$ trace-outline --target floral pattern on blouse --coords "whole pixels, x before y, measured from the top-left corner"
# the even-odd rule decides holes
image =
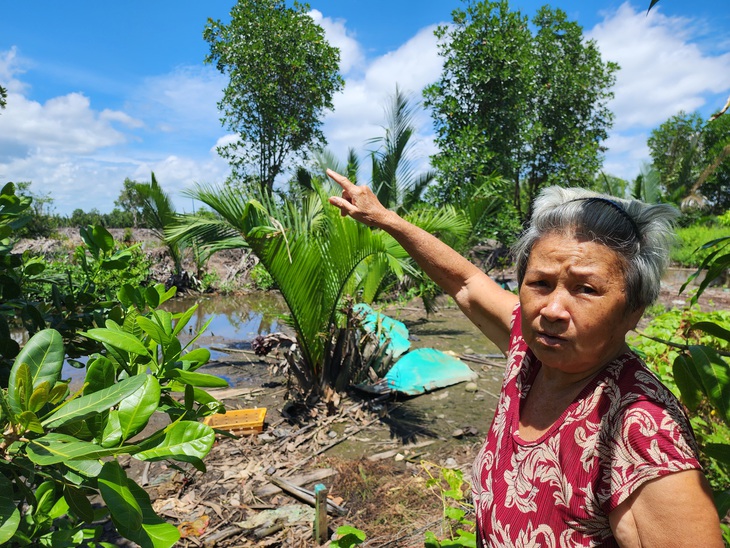
[[[519,410],[541,365],[522,338],[519,305],[513,313],[509,355],[500,397],[484,446],[476,458],[473,469],[473,490],[480,547],[557,547],[617,546],[610,528],[608,514],[645,482],[673,472],[700,468],[697,446],[688,421],[679,402],[635,354],[629,353],[622,355],[597,374],[546,433],[534,441],[523,441],[519,435]]]

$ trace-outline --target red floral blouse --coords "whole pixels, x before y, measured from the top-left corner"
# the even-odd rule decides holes
[[[485,444],[476,459],[473,470],[473,490],[480,547],[532,547],[617,546],[610,529],[608,515],[644,482],[678,471],[700,468],[696,444],[688,421],[678,401],[636,355],[626,352],[592,379],[554,425],[538,440],[528,442],[521,439],[519,433],[519,410],[541,365],[522,338],[519,305],[513,313],[509,356],[500,398]]]

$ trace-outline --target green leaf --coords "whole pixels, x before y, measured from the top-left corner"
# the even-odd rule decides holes
[[[133,455],[140,460],[161,460],[170,458],[186,462],[191,457],[202,460],[209,452],[215,439],[215,434],[212,428],[204,424],[192,421],[180,421],[171,424],[165,428],[164,437],[158,444],[149,448],[142,442],[144,450]]]
[[[167,372],[167,376],[193,386],[204,387],[229,387],[228,382],[223,378],[213,375],[177,369],[172,369]]]
[[[109,409],[142,387],[146,381],[146,375],[138,375],[125,379],[111,387],[99,391],[73,400],[59,407],[53,414],[41,422],[47,428],[54,428],[73,421],[83,420],[95,414]]]
[[[704,453],[708,456],[720,462],[726,466],[730,465],[730,444],[718,443],[709,443],[704,446]]]
[[[133,481],[127,477],[122,469],[116,461],[112,461],[105,464],[99,479],[99,487],[103,499],[110,511],[112,520],[120,534],[138,544],[143,548],[170,548],[179,540],[180,536],[176,527],[163,521],[154,511],[147,493]]]
[[[194,365],[194,369],[186,369],[189,370],[193,370],[207,363],[210,359],[210,350],[203,347],[199,347],[187,353],[182,355],[180,359],[184,362],[188,362],[193,365]]]
[[[72,513],[87,523],[93,522],[95,518],[92,506],[87,496],[79,489],[68,484],[64,486],[64,497]]]
[[[158,307],[160,303],[160,294],[155,287],[148,287],[145,291],[144,296],[146,301],[150,307],[154,309]]]
[[[122,432],[119,417],[119,412],[116,410],[110,410],[101,435],[101,445],[104,447],[111,447],[119,445],[122,440]]]
[[[20,514],[13,500],[13,493],[14,491],[12,483],[6,478],[4,474],[0,474],[0,545],[7,543],[12,538],[20,523]]]
[[[121,331],[116,331],[106,328],[94,328],[80,334],[105,344],[117,349],[134,354],[149,356],[149,352],[146,346],[136,337],[129,333]]]
[[[124,284],[117,292],[117,297],[126,309],[134,306],[140,309],[144,309],[145,305],[144,299],[139,289],[128,284]]]
[[[111,461],[104,464],[101,473],[98,478],[98,486],[103,499],[110,511],[112,519],[119,532],[129,539],[138,535],[141,529],[143,516],[141,507],[128,487],[128,478],[118,462]]]
[[[52,433],[46,436],[32,440],[27,445],[28,458],[36,464],[43,466],[76,460],[83,460],[100,459],[107,456],[135,452],[139,448],[133,445],[110,448],[105,448],[90,442],[76,440],[71,436],[66,436]]]
[[[50,394],[50,384],[48,381],[44,381],[35,387],[29,401],[29,410],[35,413],[43,407],[48,402]]]
[[[115,381],[115,372],[113,363],[106,356],[97,355],[87,364],[83,394],[87,395],[109,387],[113,385]]]
[[[16,371],[14,380],[15,394],[17,405],[15,412],[23,412],[28,410],[30,397],[32,394],[32,379],[30,369],[27,363],[22,363],[17,367],[12,368]]]
[[[110,253],[114,248],[114,240],[112,235],[102,225],[92,225],[80,229],[80,235],[89,248],[97,248],[103,252]]]
[[[79,459],[78,460],[68,461],[64,463],[66,467],[82,476],[90,478],[96,478],[101,472],[102,468],[102,464],[99,460],[89,459],[91,460]]]
[[[721,326],[714,322],[708,321],[701,321],[695,323],[691,326],[693,330],[699,330],[703,331],[708,334],[720,339],[730,342],[730,330],[725,329]]]
[[[152,414],[158,409],[161,391],[160,385],[157,379],[153,375],[148,375],[143,388],[137,391],[121,401],[119,406],[118,415],[122,439],[124,441],[140,432],[146,425]]]
[[[681,394],[681,399],[690,410],[696,410],[702,398],[702,384],[693,361],[690,357],[684,354],[679,354],[673,363],[673,374],[674,380]]]
[[[25,411],[17,416],[17,420],[23,430],[24,431],[28,431],[40,434],[44,434],[45,432],[38,418],[34,412],[30,411]]]
[[[179,318],[176,323],[172,335],[176,336],[185,328],[187,324],[194,314],[198,307],[197,303],[186,310]]]
[[[730,365],[712,348],[706,346],[690,345],[689,350],[703,386],[705,394],[723,419],[730,426]]]
[[[69,382],[58,382],[51,390],[49,396],[49,403],[56,404],[60,402],[65,398],[68,393]]]
[[[143,331],[149,335],[156,343],[163,345],[168,345],[172,338],[171,334],[166,333],[162,327],[155,322],[143,316],[139,316],[137,319],[137,323]]]
[[[35,334],[25,345],[16,358],[10,373],[8,384],[8,401],[11,407],[16,413],[21,411],[19,399],[19,394],[17,394],[16,377],[21,364],[27,364],[30,373],[31,385],[28,389],[30,394],[35,386],[47,380],[51,388],[59,380],[63,364],[64,352],[62,337],[59,332],[51,329],[45,329]]]
[[[354,527],[345,525],[346,526],[339,526],[335,532],[338,536],[338,538],[330,543],[331,548],[349,548],[361,544],[366,538],[366,534],[361,530]]]

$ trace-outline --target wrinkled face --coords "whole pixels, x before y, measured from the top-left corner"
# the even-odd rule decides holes
[[[525,341],[544,365],[572,374],[585,374],[597,371],[625,350],[625,335],[638,321],[643,310],[628,313],[621,257],[603,244],[557,233],[543,236],[532,248],[524,279],[519,292],[522,311],[522,328]]]

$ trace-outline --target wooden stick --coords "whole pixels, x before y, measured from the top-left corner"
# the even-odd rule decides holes
[[[317,544],[321,545],[328,541],[328,537],[327,495],[328,494],[328,490],[324,484],[317,484],[314,489],[315,501],[315,509],[314,534]]]

